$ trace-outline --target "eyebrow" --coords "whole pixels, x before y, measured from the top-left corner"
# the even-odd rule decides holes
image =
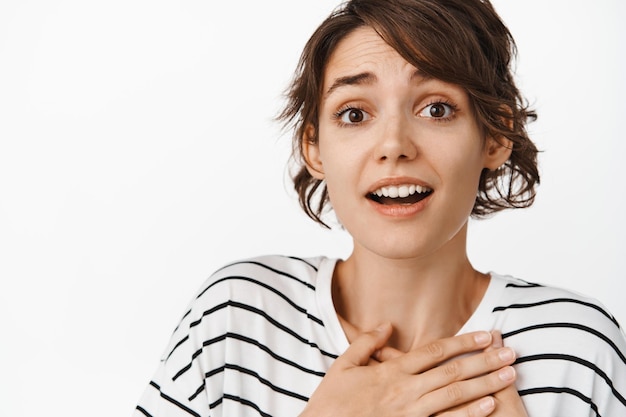
[[[354,75],[350,75],[338,78],[334,81],[325,94],[325,97],[327,97],[338,88],[346,86],[357,85],[371,85],[377,81],[376,75],[370,72],[365,72]],[[416,70],[411,74],[410,80],[413,81],[419,78],[425,81],[432,79],[433,77],[416,68]]]
[[[344,86],[357,85],[369,85],[374,83],[377,81],[377,77],[372,73],[369,72],[359,73],[360,74],[346,76],[342,77],[336,79],[328,90],[325,94],[326,98],[328,96],[337,89]]]
[[[410,78],[412,82],[416,79],[420,79],[423,81],[428,81],[434,79],[434,77],[426,73],[419,69],[416,69],[412,74]]]

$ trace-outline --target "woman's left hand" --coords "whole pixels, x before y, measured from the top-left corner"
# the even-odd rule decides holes
[[[529,417],[517,390],[514,384],[492,395],[495,401],[495,410],[488,416],[493,417]],[[403,353],[392,348],[388,347],[384,347],[375,354],[375,360],[381,362],[403,355]],[[495,330],[492,334],[492,345],[484,350],[487,351],[503,347],[503,341],[500,333]],[[452,413],[461,407],[458,406],[435,415],[438,417],[446,417],[448,414],[453,415]]]
[[[494,394],[496,405],[495,411],[489,417],[528,417],[528,415],[517,390],[516,386],[514,384]],[[487,351],[503,347],[503,343],[501,334],[495,330],[492,334],[492,345],[485,350]]]

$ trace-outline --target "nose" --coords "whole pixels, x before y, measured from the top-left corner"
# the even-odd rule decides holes
[[[416,158],[418,154],[418,147],[413,136],[415,133],[410,128],[411,123],[407,115],[396,115],[390,117],[381,124],[381,131],[376,152],[376,160],[383,161],[394,162],[404,160],[412,160]]]

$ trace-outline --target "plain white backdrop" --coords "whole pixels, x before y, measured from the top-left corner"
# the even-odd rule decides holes
[[[301,214],[285,173],[291,138],[273,120],[303,44],[320,21],[338,4],[335,0],[287,0],[223,2],[192,0],[0,0],[0,370],[0,416],[128,416],[151,376],[173,328],[199,285],[214,269],[231,260],[266,253],[347,256],[350,242],[341,231],[326,232]],[[517,1],[495,0],[495,5],[514,35],[519,45],[518,78],[521,87],[538,111],[540,118],[529,130],[541,149],[542,183],[536,205],[528,210],[502,213],[489,220],[470,223],[470,257],[477,268],[511,274],[530,280],[569,288],[599,298],[621,322],[626,322],[624,271],[626,267],[625,139],[622,126],[626,117],[626,3],[622,1],[540,0]]]

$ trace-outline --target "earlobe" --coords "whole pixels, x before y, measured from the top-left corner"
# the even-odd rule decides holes
[[[302,139],[302,152],[305,164],[308,171],[311,176],[319,180],[323,180],[324,178],[323,165],[320,157],[319,148],[319,143],[316,139],[316,134],[315,129],[312,125],[308,125]]]
[[[501,136],[497,138],[491,137],[487,138],[485,153],[485,167],[492,171],[497,169],[507,161],[511,155],[513,147],[513,142],[505,137]]]

